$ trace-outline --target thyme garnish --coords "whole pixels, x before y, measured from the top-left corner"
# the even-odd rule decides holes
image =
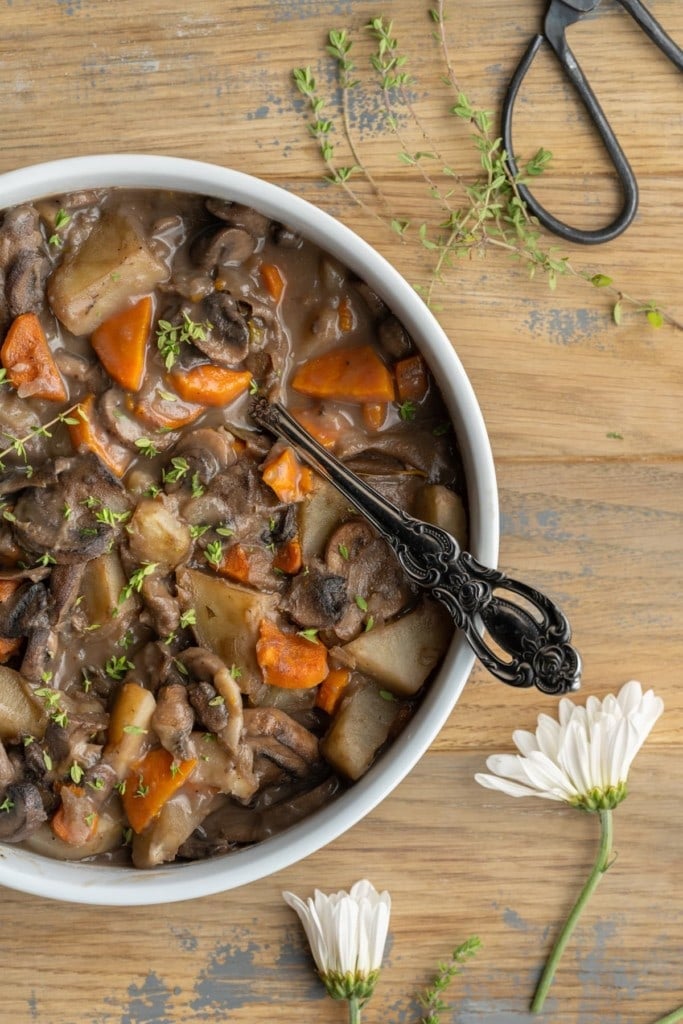
[[[445,0],[426,11],[434,26],[433,34],[445,71],[444,79],[455,99],[449,113],[471,129],[471,138],[478,156],[479,172],[474,181],[443,160],[437,141],[420,117],[413,98],[418,84],[409,70],[407,55],[401,51],[390,19],[375,17],[364,27],[375,45],[369,61],[380,95],[385,125],[397,142],[399,163],[413,174],[417,174],[434,204],[433,217],[414,223],[398,211],[393,211],[378,181],[369,170],[353,132],[349,114],[349,98],[353,90],[369,88],[367,80],[361,80],[351,57],[352,41],[347,30],[330,30],[325,51],[336,64],[339,98],[337,112],[341,123],[337,126],[328,101],[320,92],[311,66],[293,68],[294,86],[307,101],[313,119],[308,126],[325,168],[325,180],[341,187],[350,199],[405,242],[426,250],[432,258],[428,279],[414,286],[432,308],[436,290],[457,260],[500,251],[526,265],[532,278],[538,271],[544,273],[552,290],[561,276],[579,279],[610,295],[612,320],[621,324],[626,308],[644,317],[655,329],[665,323],[682,330],[683,324],[653,300],[642,300],[627,293],[607,274],[579,268],[550,245],[519,194],[519,185],[544,173],[553,154],[542,148],[513,176],[500,138],[496,137],[492,114],[476,106],[464,91],[456,75],[449,50],[445,27]],[[380,212],[366,202],[355,182],[366,181],[381,204]],[[337,158],[338,144],[343,143],[354,161],[344,166]],[[410,145],[411,132],[419,134],[421,144],[419,150]]]

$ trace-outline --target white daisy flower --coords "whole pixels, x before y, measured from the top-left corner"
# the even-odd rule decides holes
[[[583,809],[596,811],[615,808],[625,797],[628,773],[634,759],[663,710],[663,701],[650,690],[643,692],[640,682],[630,681],[623,686],[617,696],[609,695],[602,700],[592,696],[588,698],[585,707],[576,705],[566,697],[559,702],[559,722],[545,714],[539,715],[536,733],[520,730],[513,732],[513,740],[520,753],[489,756],[486,764],[491,774],[477,774],[474,779],[482,785],[516,797],[533,796],[564,802]]]
[[[316,890],[313,897],[304,901],[291,892],[283,892],[284,901],[298,914],[305,931],[318,972],[332,998],[349,1000],[352,1020],[360,1020],[359,1009],[371,996],[379,976],[389,924],[391,902],[389,892],[378,893],[369,881],[363,880],[354,884],[349,892],[341,891],[329,895]]]
[[[584,706],[576,706],[568,697],[560,700],[558,721],[545,714],[540,715],[535,733],[517,729],[512,736],[520,754],[493,755],[486,761],[490,774],[477,774],[474,779],[482,785],[516,797],[533,796],[563,802],[580,809],[596,812],[600,822],[600,845],[594,865],[556,941],[542,973],[531,1004],[531,1012],[541,1011],[566,946],[589,899],[612,862],[613,831],[612,810],[626,797],[628,773],[635,757],[663,711],[663,702],[651,689],[644,693],[638,681],[625,683],[616,696],[610,695],[601,700],[591,695]],[[658,1024],[670,1024],[669,1018],[664,1018]]]

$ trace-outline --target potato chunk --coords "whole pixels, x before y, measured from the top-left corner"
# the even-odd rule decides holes
[[[299,504],[299,535],[304,563],[309,562],[314,556],[322,556],[329,537],[333,529],[348,512],[349,504],[337,488],[319,476],[315,476],[314,490]]]
[[[415,516],[445,530],[452,535],[463,549],[467,549],[468,539],[467,515],[462,498],[453,491],[443,485],[437,484],[425,484],[417,493],[415,505]]]
[[[155,499],[141,499],[128,526],[128,541],[133,558],[139,563],[152,562],[166,569],[176,566],[187,558],[191,545],[189,526],[179,520],[175,509],[162,497]]]
[[[34,695],[27,681],[17,672],[5,666],[0,666],[0,739],[16,743],[23,735],[31,735],[37,738],[42,737],[46,723],[46,714],[43,704]]]
[[[452,621],[444,609],[434,603],[426,601],[413,611],[399,619],[361,634],[343,648],[345,660],[350,665],[380,681],[382,685],[398,696],[412,696],[419,690],[446,650],[453,631]]]
[[[75,335],[90,334],[109,317],[120,310],[131,297],[151,292],[156,285],[168,277],[168,269],[149,247],[132,221],[121,214],[105,212],[84,240],[80,247],[66,255],[51,277],[47,288],[50,305],[57,318]]]
[[[107,629],[121,632],[121,621],[126,621],[136,607],[136,596],[132,594],[121,601],[121,596],[127,582],[118,553],[111,550],[88,562],[85,569],[81,589],[83,596],[82,608],[89,624],[96,624]]]
[[[255,683],[262,684],[262,675],[257,663],[255,650],[260,620],[274,616],[278,595],[258,593],[224,579],[195,570],[180,570],[177,575],[181,603],[195,609],[196,623],[193,628],[198,644],[211,650],[228,667],[234,664],[243,672],[238,684],[243,691]]]
[[[337,772],[354,781],[361,777],[373,763],[378,751],[388,739],[392,725],[400,708],[400,703],[383,696],[379,685],[371,680],[364,679],[352,684],[350,693],[344,698],[328,732],[321,743],[321,753]]]

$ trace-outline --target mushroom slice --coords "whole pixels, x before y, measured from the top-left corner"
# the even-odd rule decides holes
[[[189,701],[186,687],[178,683],[172,683],[161,688],[156,695],[157,703],[152,716],[151,724],[162,745],[177,760],[188,760],[192,755],[189,739],[194,725],[194,713]]]
[[[288,771],[298,776],[305,773],[320,761],[318,738],[279,708],[247,708],[244,712],[244,722],[247,741],[255,752],[274,760]],[[276,754],[276,745],[284,750]]]
[[[241,744],[243,724],[243,710],[242,695],[235,679],[230,671],[217,655],[203,648],[195,647],[184,651],[179,655],[179,659],[194,677],[211,683],[222,700],[228,713],[227,725],[217,734],[221,743],[230,754],[237,756]]]
[[[365,520],[353,519],[339,526],[329,538],[326,553],[326,563],[329,570],[345,578],[349,601],[344,614],[333,627],[339,639],[349,639],[361,631],[365,620],[377,624],[393,617],[410,602],[412,594],[410,587],[401,568],[389,546]]]
[[[189,467],[182,480],[195,478],[205,487],[219,472],[236,462],[235,438],[228,430],[222,427],[216,429],[201,427],[182,436],[174,450],[174,456],[184,458]],[[182,485],[180,479],[176,485],[166,484],[167,491],[173,490]]]
[[[4,793],[3,800],[4,811],[0,815],[0,841],[11,843],[18,843],[29,837],[47,818],[39,790],[34,784],[26,782],[10,783]]]
[[[191,256],[193,260],[202,270],[209,271],[227,266],[238,266],[245,262],[254,252],[257,246],[257,241],[249,231],[242,227],[222,224],[216,228],[212,226],[204,231],[194,241],[191,248]]]
[[[94,454],[64,461],[55,482],[42,487],[28,486],[20,493],[14,508],[13,530],[16,541],[28,552],[38,556],[48,554],[57,565],[84,562],[96,557],[108,549],[114,536],[114,529],[108,523],[97,520],[97,510],[106,507],[118,512],[126,508],[127,499],[121,486],[106,470]]]
[[[214,292],[203,300],[203,309],[211,326],[204,336],[193,339],[193,345],[220,366],[231,367],[243,361],[248,352],[250,335],[248,324],[243,308],[229,292]]]

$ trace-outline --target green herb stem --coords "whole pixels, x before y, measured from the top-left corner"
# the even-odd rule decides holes
[[[678,1022],[683,1021],[683,1006],[682,1006],[654,1022],[654,1024],[678,1024]]]
[[[612,810],[598,810],[601,831],[599,849],[595,863],[582,890],[571,911],[548,959],[537,987],[530,1008],[532,1013],[541,1013],[543,1006],[563,954],[584,909],[602,877],[610,866],[613,840],[613,825]]]
[[[349,1024],[360,1024],[361,1020],[361,1003],[357,997],[352,996],[348,999],[349,1015]]]
[[[678,1010],[674,1010],[665,1017],[659,1017],[653,1024],[678,1024],[679,1021],[683,1021],[683,1007],[679,1007]]]

